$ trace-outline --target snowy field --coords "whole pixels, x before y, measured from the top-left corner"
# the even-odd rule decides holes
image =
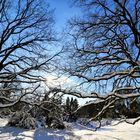
[[[97,130],[96,132],[89,130],[86,129],[76,123],[68,124],[66,125],[70,125],[71,129],[63,130],[54,130],[42,128],[34,130],[29,130],[12,127],[9,127],[5,126],[7,122],[7,120],[5,119],[0,119],[0,140],[140,140],[140,121],[134,125],[128,124],[124,122],[114,126],[111,125],[105,126]],[[115,123],[117,122],[113,122],[113,124]]]

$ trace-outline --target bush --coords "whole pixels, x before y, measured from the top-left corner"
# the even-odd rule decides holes
[[[46,119],[46,126],[47,124],[48,128],[59,129],[65,129],[65,126],[63,122],[63,119],[56,117],[58,118],[54,117],[51,116],[51,118],[49,115]]]
[[[0,111],[0,117],[3,118],[9,116],[11,112],[10,109],[6,108],[2,109]]]
[[[28,129],[35,129],[36,125],[36,121],[35,118],[33,118],[30,114],[26,112],[19,111],[14,113],[13,114],[10,118],[8,124],[10,126],[14,126],[23,128]]]
[[[65,126],[63,122],[58,120],[53,120],[50,126],[51,128],[56,129],[65,129]]]

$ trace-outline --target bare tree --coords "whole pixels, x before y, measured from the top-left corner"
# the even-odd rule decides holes
[[[50,65],[50,61],[52,61],[56,55],[49,53],[48,52],[49,48],[49,43],[55,40],[53,28],[52,28],[54,23],[53,16],[53,10],[50,9],[48,4],[44,1],[36,0],[14,0],[16,1],[8,0],[0,0],[0,87],[1,85],[0,91],[0,95],[4,95],[8,92],[11,94],[21,95],[21,98],[25,94],[36,90],[36,84],[46,80],[41,74],[41,70],[48,72],[54,68]],[[0,96],[0,98],[8,101],[7,96]]]
[[[106,106],[105,105],[96,117],[100,115],[108,108],[112,105],[118,100],[126,98],[130,98],[139,97],[140,95],[139,89],[140,89],[140,0],[84,0],[83,1],[79,0],[80,1],[74,1],[75,4],[81,7],[84,11],[84,15],[78,18],[75,18],[69,21],[70,30],[68,36],[69,38],[66,44],[70,60],[69,59],[68,65],[64,68],[70,75],[75,76],[81,79],[81,83],[87,87],[87,85],[90,85],[91,95],[94,98],[99,98],[109,102]],[[82,97],[78,92],[76,96]],[[122,91],[126,91],[128,90],[127,94]]]

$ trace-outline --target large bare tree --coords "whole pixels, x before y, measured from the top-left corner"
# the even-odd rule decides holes
[[[90,84],[91,96],[94,98],[98,98],[109,101],[108,103],[98,115],[100,115],[102,111],[106,109],[113,104],[117,100],[124,98],[139,97],[140,95],[139,89],[140,89],[140,0],[79,0],[73,3],[81,7],[84,12],[81,15],[81,17],[73,18],[69,23],[70,28],[69,33],[68,40],[66,44],[70,59],[65,69],[70,75],[75,76],[81,79],[82,84],[86,86],[83,87],[88,87]],[[76,96],[82,97],[78,92]]]
[[[46,1],[34,0],[0,0],[0,87],[1,85],[0,92],[0,99],[8,102],[6,103],[13,103],[13,100],[10,100],[10,95],[21,95],[18,100],[24,95],[29,93],[33,94],[38,86],[36,84],[47,79],[41,76],[41,70],[48,71],[53,68],[50,64],[50,61],[56,56],[53,51],[52,56],[48,51],[50,47],[48,44],[55,40],[53,28],[52,28],[54,23],[53,16],[53,12],[50,8]],[[6,107],[5,105],[0,107]],[[35,84],[35,86],[31,84]]]

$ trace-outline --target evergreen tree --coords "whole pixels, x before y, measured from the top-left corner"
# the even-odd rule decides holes
[[[78,103],[77,99],[73,99],[73,97],[71,97],[71,100],[68,96],[66,100],[65,110],[68,114],[72,114],[78,107]]]
[[[67,96],[66,103],[64,108],[65,110],[66,115],[67,113],[68,118],[65,120],[70,121],[75,121],[76,120],[76,116],[74,114],[74,110],[75,112],[78,107],[78,103],[77,99],[73,99],[73,97],[71,97],[71,99],[68,97]]]

